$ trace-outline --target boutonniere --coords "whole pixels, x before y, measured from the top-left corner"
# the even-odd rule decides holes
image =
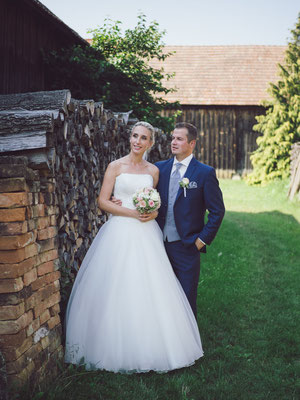
[[[183,178],[179,183],[179,184],[184,190],[184,197],[186,197],[186,189],[189,185],[189,179],[187,178]]]

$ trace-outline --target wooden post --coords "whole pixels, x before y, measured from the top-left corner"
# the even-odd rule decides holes
[[[300,192],[300,143],[296,143],[292,146],[291,157],[291,174],[290,185],[288,195],[291,200],[293,199],[296,194]]]

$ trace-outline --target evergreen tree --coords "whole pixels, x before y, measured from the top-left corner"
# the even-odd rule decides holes
[[[262,184],[275,179],[288,177],[290,173],[290,155],[291,145],[300,140],[300,13],[295,28],[291,33],[292,36],[286,53],[284,66],[279,64],[280,72],[279,70],[280,79],[277,84],[270,84],[269,92],[272,97],[272,101],[263,104],[267,107],[266,115],[256,117],[258,122],[253,129],[264,134],[257,139],[258,149],[251,155],[251,159],[253,166],[253,171],[248,177],[248,182],[252,184]]]

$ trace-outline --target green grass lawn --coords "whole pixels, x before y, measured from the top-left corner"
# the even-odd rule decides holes
[[[71,367],[62,370],[62,374],[46,392],[28,395],[28,399],[68,399],[163,400],[167,399],[198,400],[267,400],[300,399],[300,203],[287,201],[286,196],[287,188],[284,182],[275,183],[263,188],[249,187],[242,181],[221,180],[221,185],[224,195],[227,212],[218,236],[202,258],[198,302],[198,320],[205,356],[191,367],[164,374],[153,373],[130,375],[123,375],[100,371],[89,372]]]

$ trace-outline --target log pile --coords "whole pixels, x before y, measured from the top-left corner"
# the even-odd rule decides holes
[[[57,361],[62,359],[63,353],[61,342],[61,326],[59,314],[60,288],[59,280],[60,276],[57,243],[56,208],[54,204],[47,204],[47,193],[51,193],[53,186],[44,186],[43,192],[40,176],[38,172],[28,168],[28,162],[25,157],[0,157],[0,347],[6,363],[7,381],[11,383],[23,385],[28,381],[41,381],[50,376],[55,376],[58,370]],[[1,376],[2,382],[5,377]]]
[[[8,400],[7,387],[7,380],[6,367],[6,363],[3,355],[0,350],[0,400]]]
[[[40,92],[0,96],[0,296],[0,347],[5,359],[9,381],[43,380],[46,371],[56,359],[63,357],[60,341],[61,329],[59,299],[63,298],[61,305],[65,306],[73,279],[93,239],[106,218],[98,209],[97,200],[105,171],[109,162],[128,154],[130,130],[136,120],[130,118],[130,113],[114,113],[104,108],[102,103],[91,100],[73,100],[68,90],[50,92]],[[153,162],[167,158],[170,153],[169,141],[166,135],[158,131],[155,145],[147,158]],[[62,274],[60,292],[58,278]]]
[[[66,120],[67,128],[64,132],[65,126],[60,128],[57,133],[55,170],[56,184],[56,191],[59,209],[58,227],[59,231],[59,247],[60,257],[65,266],[78,269],[92,241],[106,217],[102,215],[97,205],[97,198],[99,194],[104,173],[108,163],[128,153],[129,149],[129,137],[130,131],[124,124],[122,120],[118,120],[112,112],[103,109],[103,104],[94,102],[90,100],[78,101],[71,99],[68,109],[68,116]]]
[[[15,109],[36,110],[56,110],[66,112],[71,99],[71,94],[69,90],[58,90],[46,92],[44,91],[40,92],[20,93],[16,94],[12,94],[0,96],[0,111],[7,110]]]
[[[55,194],[46,195],[46,201],[52,201],[54,195],[58,207],[59,253],[62,263],[68,268],[78,269],[85,254],[106,216],[101,214],[96,201],[99,194],[104,172],[109,162],[125,155],[129,150],[130,127],[137,121],[129,118],[131,112],[125,113],[115,113],[104,109],[102,103],[91,100],[73,100],[68,90],[26,93],[25,94],[0,96],[0,153],[24,155],[28,158],[28,167],[43,171],[43,180],[47,183],[47,177],[55,179]],[[148,157],[151,162],[161,160],[169,155],[169,141],[166,135],[157,130],[157,140]]]
[[[41,169],[45,168],[53,171],[55,159],[55,130],[65,125],[65,115],[71,96],[69,90],[60,90],[62,91],[44,92],[38,92],[7,95],[0,96],[0,154],[7,154],[26,155],[29,161],[28,166],[34,169]]]

